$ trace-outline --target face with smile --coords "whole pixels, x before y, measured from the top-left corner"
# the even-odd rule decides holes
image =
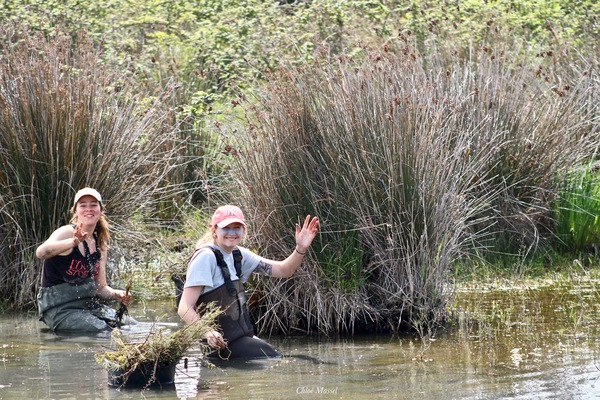
[[[244,226],[240,223],[232,223],[224,227],[215,227],[214,232],[214,241],[216,245],[220,247],[224,250],[230,252],[240,243],[243,237],[244,233]]]
[[[83,223],[83,225],[94,225],[98,222],[100,217],[102,213],[102,207],[100,202],[91,195],[86,195],[81,198],[77,203],[75,209],[75,214],[79,223]]]

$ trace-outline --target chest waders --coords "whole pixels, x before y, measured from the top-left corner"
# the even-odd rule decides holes
[[[41,287],[37,296],[37,302],[40,319],[54,332],[67,331],[72,331],[92,333],[108,331],[117,326],[116,311],[99,300],[94,276],[96,265],[99,261],[101,254],[97,251],[92,254],[86,242],[83,241],[86,273],[84,277],[78,276],[69,277],[69,273],[63,273],[62,279],[64,282],[45,287]],[[70,254],[64,257],[67,264],[72,264],[78,261],[78,257],[74,249]],[[136,324],[135,319],[128,317],[127,324]],[[51,268],[55,265],[44,263],[44,274],[47,268]]]
[[[86,275],[82,277],[74,277],[69,280],[65,274],[64,282],[48,287],[41,287],[37,296],[37,302],[40,319],[54,332],[60,331],[97,332],[112,330],[108,323],[114,319],[115,310],[99,302],[97,296],[97,286],[94,278],[95,266],[99,259],[99,253],[91,254],[87,244],[84,240],[83,244],[85,252],[86,266]],[[72,253],[66,262],[71,263],[76,259],[76,255]]]
[[[247,308],[246,301],[246,297],[241,278],[242,253],[237,249],[233,250],[234,264],[238,280],[232,281],[228,266],[224,260],[223,255],[219,250],[210,247],[214,253],[216,258],[217,264],[220,269],[224,279],[225,283],[214,290],[200,296],[196,304],[196,308],[204,306],[211,302],[216,302],[224,312],[218,316],[217,321],[223,332],[224,339],[230,343],[241,337],[246,336],[253,337],[254,331]]]

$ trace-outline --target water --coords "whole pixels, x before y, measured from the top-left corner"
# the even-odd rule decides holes
[[[268,339],[286,356],[282,359],[218,364],[213,370],[199,364],[199,349],[189,351],[187,370],[183,360],[178,364],[174,388],[159,390],[118,390],[108,385],[107,372],[93,360],[95,354],[111,346],[110,336],[58,336],[47,331],[34,315],[0,315],[0,399],[361,399],[587,399],[600,398],[600,343],[597,328],[600,316],[597,282],[578,281],[573,285],[548,284],[542,287],[505,288],[458,293],[453,326],[424,343],[418,337],[360,336],[352,338],[274,337]],[[164,301],[132,307],[131,312],[141,323],[124,333],[132,338],[143,337],[151,328],[177,329],[179,323],[172,302]]]

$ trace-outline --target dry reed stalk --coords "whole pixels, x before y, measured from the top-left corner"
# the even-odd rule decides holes
[[[0,184],[3,188],[0,198],[0,225],[3,239],[0,243],[0,288],[9,304],[20,307],[33,303],[39,280],[40,262],[33,259],[33,249],[50,235],[53,230],[69,221],[74,191],[82,187],[92,186],[98,189],[106,200],[107,216],[117,231],[123,220],[134,214],[142,215],[153,209],[153,205],[177,189],[173,186],[163,187],[162,183],[176,167],[175,157],[179,144],[172,131],[171,112],[162,106],[161,99],[144,98],[126,71],[112,71],[100,62],[88,36],[82,31],[70,34],[58,29],[46,38],[38,33],[20,32],[3,25],[0,32],[10,45],[0,47],[0,163],[4,166],[0,171]]]

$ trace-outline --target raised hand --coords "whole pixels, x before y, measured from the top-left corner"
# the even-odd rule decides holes
[[[307,215],[301,228],[299,224],[296,224],[295,241],[296,239],[296,248],[299,252],[304,253],[307,251],[318,232],[319,222],[318,217],[313,217],[312,220],[310,215]]]
[[[79,242],[83,242],[89,235],[87,232],[83,232],[82,229],[82,223],[79,223],[75,228],[73,235],[73,237],[77,239]]]

